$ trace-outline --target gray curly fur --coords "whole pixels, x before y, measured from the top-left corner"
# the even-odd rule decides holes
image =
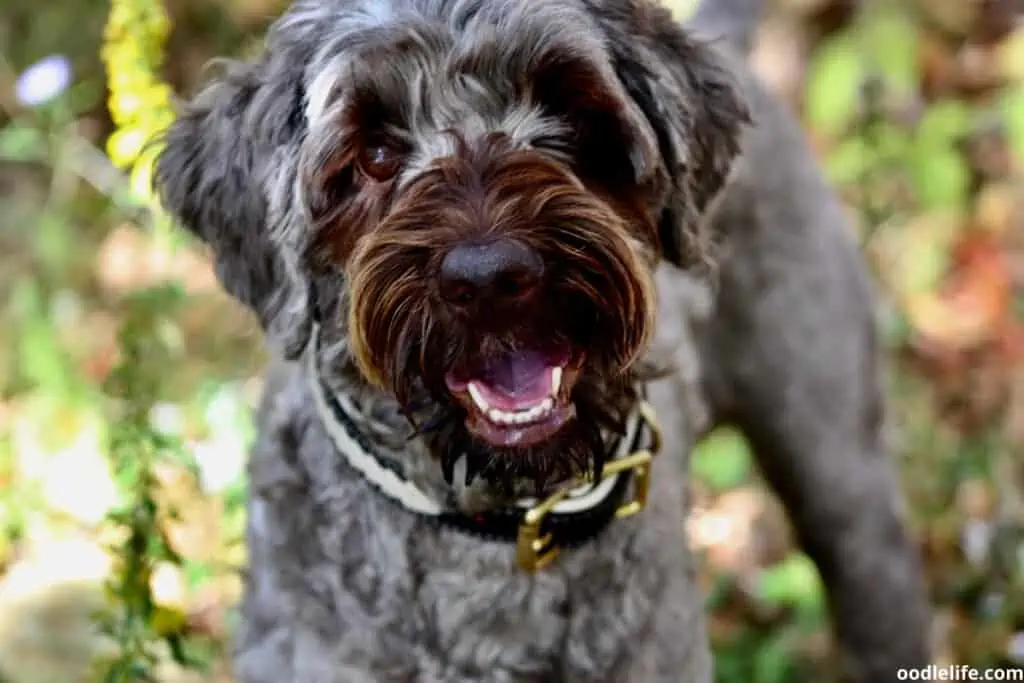
[[[724,36],[718,46],[701,43],[642,0],[302,0],[274,24],[261,57],[233,64],[187,106],[169,132],[158,166],[158,184],[168,209],[210,246],[223,287],[256,312],[279,356],[269,374],[250,471],[249,566],[237,642],[236,673],[242,683],[385,681],[623,681],[708,683],[712,678],[702,603],[683,529],[687,456],[698,437],[715,424],[731,422],[744,430],[826,583],[840,641],[857,681],[896,680],[896,667],[926,664],[927,611],[917,558],[904,528],[901,500],[883,440],[884,422],[870,287],[838,201],[823,180],[792,117],[765,92],[726,43],[742,44],[756,11],[737,14],[731,25],[714,11],[699,29]],[[585,56],[610,79],[635,127],[634,171],[638,177],[664,177],[662,238],[671,262],[658,266],[659,324],[652,356],[670,361],[675,373],[651,386],[651,398],[666,431],[666,448],[656,464],[650,506],[638,517],[614,522],[599,539],[562,557],[552,568],[531,576],[516,568],[512,548],[432,527],[383,499],[340,462],[316,416],[300,356],[309,338],[312,310],[321,312],[326,344],[317,363],[325,379],[359,406],[362,431],[424,490],[440,497],[449,490],[437,465],[403,419],[394,400],[365,383],[348,354],[343,276],[310,266],[310,192],[302,181],[322,163],[326,112],[342,100],[359,51],[384,43],[399,32],[412,37],[422,48],[419,58],[397,62],[393,72],[373,75],[381,88],[404,94],[417,109],[415,138],[422,161],[443,152],[442,129],[455,125],[471,132],[503,129],[523,145],[563,124],[510,100],[503,81],[423,80],[447,56],[477,49],[508,75],[538,47],[555,44]],[[718,244],[714,284],[688,266],[708,235]],[[466,510],[495,504],[480,482],[455,491]],[[742,131],[740,92],[756,124]]]

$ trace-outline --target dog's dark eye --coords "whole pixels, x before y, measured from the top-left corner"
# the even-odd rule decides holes
[[[359,162],[363,172],[374,179],[382,182],[390,179],[397,173],[401,166],[402,158],[401,152],[390,145],[382,143],[366,145],[361,152]]]

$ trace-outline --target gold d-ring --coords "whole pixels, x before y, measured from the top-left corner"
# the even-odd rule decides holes
[[[566,485],[526,512],[518,530],[516,551],[517,561],[522,569],[531,572],[545,568],[559,555],[562,549],[554,544],[551,532],[543,534],[541,528],[544,521],[558,503],[565,499],[571,490],[587,482],[586,478],[582,477]],[[625,457],[606,463],[601,477],[613,476],[628,471],[633,473],[632,497],[615,511],[615,517],[622,518],[633,516],[643,510],[647,502],[650,483],[650,466],[655,455],[661,450],[662,434],[654,411],[646,401],[640,401],[638,408],[639,416],[649,427],[652,435],[650,448],[636,451]]]

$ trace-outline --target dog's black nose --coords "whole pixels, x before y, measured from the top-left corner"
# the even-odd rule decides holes
[[[544,263],[537,252],[520,242],[509,239],[499,239],[484,243],[455,245],[443,258],[439,274],[441,296],[452,305],[466,306],[473,302],[504,303],[524,297],[534,291],[540,283],[544,272]]]

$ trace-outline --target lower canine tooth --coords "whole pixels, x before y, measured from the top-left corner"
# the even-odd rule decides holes
[[[552,370],[551,377],[551,392],[553,395],[557,395],[559,391],[563,373],[562,367],[556,367]]]
[[[471,381],[468,385],[468,390],[472,399],[481,410],[489,413],[489,407],[478,387]]]

